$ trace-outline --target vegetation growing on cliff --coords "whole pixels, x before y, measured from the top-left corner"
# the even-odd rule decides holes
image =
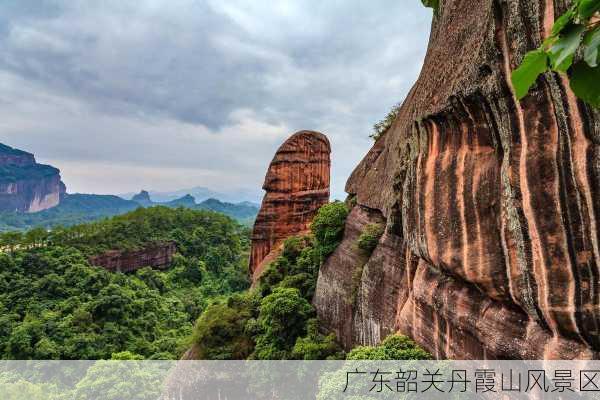
[[[0,166],[0,184],[6,184],[15,183],[19,181],[43,179],[49,177],[57,176],[60,172],[58,169],[48,165],[40,164],[33,164],[35,165],[24,166],[4,165]]]
[[[347,379],[349,370],[355,370],[359,365],[363,364],[361,360],[373,361],[402,360],[427,360],[432,359],[432,355],[428,353],[417,345],[414,341],[405,336],[397,334],[389,335],[379,346],[361,346],[354,349],[347,354],[347,360],[355,361],[336,371],[328,372],[323,374],[319,380],[319,391],[316,398],[319,400],[327,400],[341,398],[369,400],[373,400],[381,398],[381,394],[371,388],[370,397],[367,392],[372,385],[370,382],[367,387],[357,385],[343,386]],[[390,390],[389,395],[382,398],[398,398]],[[405,363],[402,368],[405,369],[411,363]],[[339,395],[343,392],[343,396]]]
[[[380,239],[384,232],[385,227],[382,224],[374,223],[366,225],[363,231],[360,235],[358,239],[357,244],[358,248],[368,254],[371,254],[377,245]]]
[[[385,117],[385,118],[378,122],[373,126],[373,132],[370,136],[373,140],[377,141],[381,137],[390,129],[398,114],[400,110],[402,103],[397,103],[399,104],[394,105]]]
[[[388,336],[379,346],[360,346],[353,349],[347,356],[347,360],[427,360],[432,359],[432,355],[427,352],[420,347],[411,339],[403,335],[395,334]]]
[[[348,298],[346,299],[349,304],[355,305],[358,298],[359,291],[362,277],[365,266],[384,232],[385,226],[379,223],[372,223],[365,226],[358,239],[357,238],[356,246],[360,251],[360,257],[357,258],[357,263],[352,271],[352,286]]]
[[[345,227],[345,221],[348,215],[348,209],[344,203],[338,201],[327,204],[320,208],[311,225],[311,230],[314,236],[315,242],[315,247],[322,261],[334,251],[342,240]]]
[[[518,98],[523,99],[540,74],[549,71],[554,71],[560,73],[566,73],[569,78],[571,88],[578,97],[593,106],[600,107],[600,57],[599,53],[600,45],[600,0],[575,0],[570,8],[554,22],[550,36],[546,38],[540,47],[526,54],[520,66],[512,73],[512,82]]]
[[[439,0],[422,0],[423,5],[426,7],[431,8],[433,9],[435,13],[437,13],[439,6]]]
[[[311,226],[312,235],[305,237],[292,237],[285,241],[282,253],[264,272],[255,288],[243,294],[234,295],[207,308],[197,322],[194,335],[194,354],[199,359],[238,359],[242,358],[265,359],[311,359],[342,358],[343,354],[333,335],[324,335],[319,332],[314,308],[311,303],[314,294],[319,267],[326,256],[332,253],[341,241],[348,211],[344,203],[334,202],[320,208]]]
[[[248,286],[246,263],[248,247],[248,231],[228,218],[216,213],[183,209],[152,208],[143,209],[102,222],[49,232],[41,230],[21,236],[10,234],[12,242],[7,242],[7,235],[3,235],[6,253],[0,255],[0,356],[5,359],[104,359],[129,355],[134,358],[178,359],[188,345],[194,322],[214,298],[245,290]],[[87,255],[109,248],[143,246],[145,242],[165,239],[174,240],[180,250],[171,268],[165,272],[144,268],[133,274],[112,273],[88,264]]]

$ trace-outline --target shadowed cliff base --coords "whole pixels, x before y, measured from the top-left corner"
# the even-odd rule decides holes
[[[476,359],[485,358],[521,358],[540,359],[597,358],[600,347],[599,320],[600,306],[598,229],[596,219],[599,211],[600,114],[575,98],[563,76],[546,72],[522,101],[516,101],[509,76],[527,51],[537,47],[548,34],[555,18],[567,9],[568,4],[549,1],[442,0],[434,18],[427,56],[420,76],[390,129],[384,133],[353,173],[345,189],[357,202],[348,219],[345,240],[321,268],[314,302],[323,326],[335,332],[347,348],[360,344],[373,344],[395,331],[409,335],[438,358]],[[383,218],[387,229],[355,280],[350,279],[360,260],[355,244],[358,233],[367,225]]]

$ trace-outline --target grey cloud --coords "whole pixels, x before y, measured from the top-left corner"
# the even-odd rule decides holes
[[[418,74],[425,50],[431,15],[417,0],[369,2],[355,1],[282,1],[108,0],[103,2],[76,0],[10,0],[0,7],[0,85],[14,88],[0,95],[0,102],[9,105],[0,114],[14,122],[10,125],[0,123],[0,140],[9,140],[46,154],[52,160],[110,162],[116,164],[155,167],[211,169],[222,174],[239,174],[247,184],[259,184],[273,151],[281,140],[294,131],[305,128],[321,130],[330,135],[334,149],[333,191],[340,197],[345,179],[370,145],[368,137],[371,125],[406,94]],[[235,144],[221,136],[238,134]],[[266,133],[249,133],[249,129],[263,129]]]

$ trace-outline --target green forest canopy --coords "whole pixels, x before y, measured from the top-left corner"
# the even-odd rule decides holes
[[[247,265],[249,245],[249,230],[227,217],[214,212],[160,207],[141,209],[100,222],[55,230],[34,229],[25,233],[11,232],[0,235],[0,338],[0,358],[5,359],[178,359],[190,348],[192,357],[204,359],[343,359],[345,355],[333,336],[321,333],[312,304],[319,268],[342,240],[348,209],[344,203],[336,202],[321,207],[313,221],[310,235],[286,239],[281,256],[269,265],[254,288],[249,288]],[[89,265],[88,257],[112,249],[139,249],[155,242],[174,241],[179,249],[168,272],[144,268],[131,274],[115,273]],[[430,357],[410,340],[403,338],[395,348],[402,357]],[[361,348],[351,354],[353,358],[390,356],[389,341],[380,348]]]
[[[243,290],[248,287],[246,267],[248,247],[248,230],[227,217],[213,212],[156,207],[143,209],[104,221],[50,232],[35,230],[24,235],[6,234],[1,235],[5,252],[0,255],[0,359],[107,359],[126,351],[143,358],[176,359],[187,349],[194,322],[211,301],[220,296]],[[175,240],[179,250],[171,268],[165,272],[144,268],[133,274],[112,273],[89,265],[86,257],[113,247],[121,249],[141,247],[150,241]]]

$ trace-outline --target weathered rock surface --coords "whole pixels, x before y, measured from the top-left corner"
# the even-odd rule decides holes
[[[89,261],[91,265],[102,267],[113,272],[132,272],[145,267],[149,267],[161,269],[167,268],[172,264],[173,257],[177,250],[175,243],[171,242],[167,243],[155,244],[139,250],[125,251],[112,250],[96,256],[90,257]]]
[[[57,206],[66,189],[61,179],[59,170],[48,165],[38,164],[32,154],[0,144],[0,211],[32,212],[36,212]]]
[[[323,326],[336,332],[347,348],[357,344],[373,344],[395,331],[409,335],[438,358],[597,358],[600,347],[600,251],[597,219],[600,214],[600,114],[576,99],[564,78],[551,72],[544,75],[525,99],[516,101],[509,76],[528,50],[537,47],[549,32],[555,17],[565,11],[569,2],[494,0],[445,0],[434,20],[428,51],[421,75],[406,99],[392,128],[377,142],[353,173],[345,188],[357,201],[349,217],[344,241],[321,269],[314,302]],[[386,232],[367,261],[361,259],[354,244],[363,226],[383,218],[386,222]],[[361,266],[360,282],[352,282],[352,272]]]
[[[266,264],[274,259],[276,253],[283,242],[288,237],[306,232],[317,210],[329,201],[330,169],[330,145],[326,136],[320,133],[311,131],[301,131],[294,134],[282,144],[276,153],[267,171],[263,188],[266,192],[258,215],[255,222],[252,235],[252,244],[249,269],[255,279],[259,276]]]

